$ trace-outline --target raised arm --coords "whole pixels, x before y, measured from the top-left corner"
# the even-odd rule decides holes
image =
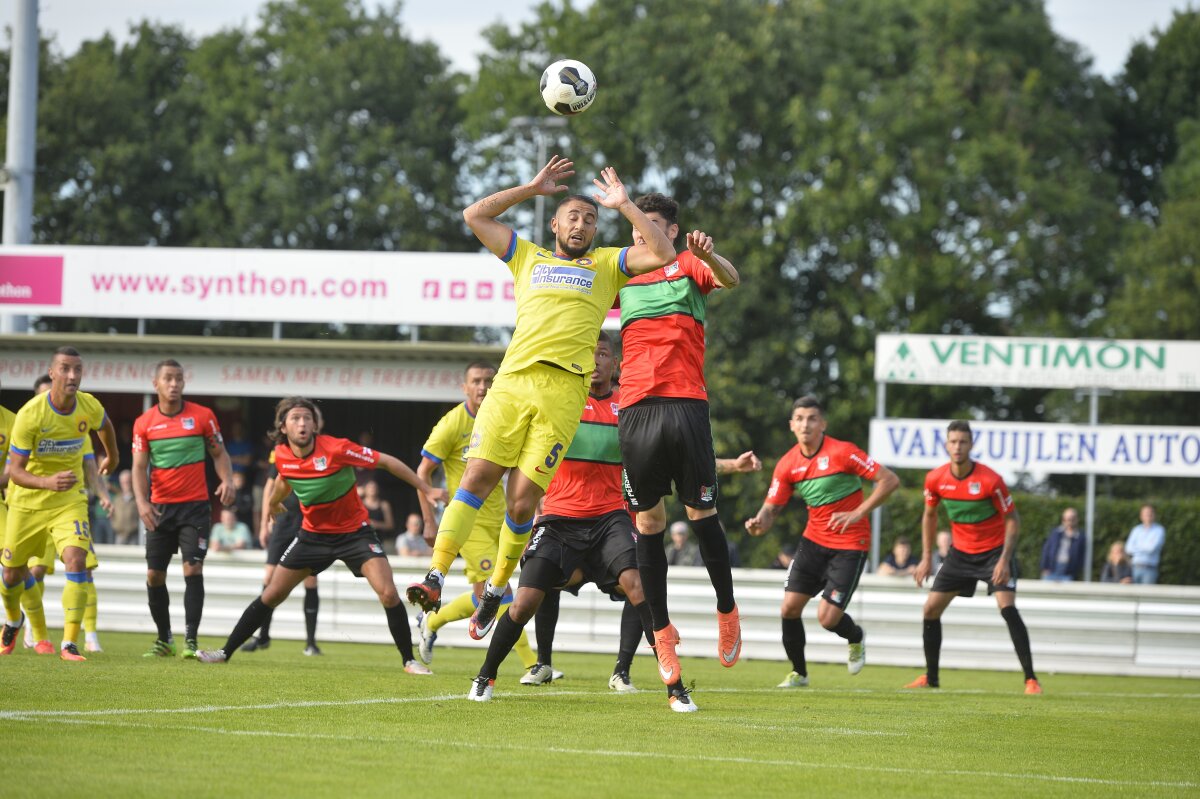
[[[567,185],[560,185],[559,181],[574,175],[571,160],[554,155],[530,183],[500,191],[474,203],[463,211],[464,220],[483,245],[497,257],[504,257],[512,240],[513,232],[512,227],[497,221],[497,217],[516,204],[539,195],[551,195],[567,191]]]
[[[736,458],[716,458],[715,463],[715,469],[718,474],[742,473],[762,470],[762,463],[752,450],[741,454]]]
[[[391,455],[379,452],[378,468],[382,469],[410,485],[420,493],[425,495],[430,502],[445,502],[447,498],[447,493],[445,489],[434,488],[430,485],[403,462]]]
[[[599,203],[608,208],[619,211],[641,235],[646,244],[630,246],[626,253],[626,269],[634,275],[653,271],[675,260],[676,255],[673,244],[659,227],[650,221],[628,196],[626,189],[612,167],[606,167],[601,174],[601,179],[594,179],[593,183],[601,191],[592,193]]]
[[[872,511],[883,503],[889,495],[895,491],[900,485],[899,479],[893,472],[883,465],[878,465],[874,478],[875,486],[869,495],[853,510],[834,513],[830,516],[829,527],[839,534],[843,533],[848,526],[864,518]]]
[[[701,231],[697,230],[687,234],[686,238],[688,250],[694,255],[708,265],[718,285],[727,289],[736,287],[740,282],[740,275],[734,266],[725,258],[715,252],[712,238]]]

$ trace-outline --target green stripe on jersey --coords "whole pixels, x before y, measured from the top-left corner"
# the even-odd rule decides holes
[[[795,486],[795,490],[809,507],[818,507],[834,503],[862,489],[862,482],[858,476],[846,473],[839,473],[814,479],[802,481]]]
[[[582,421],[570,446],[565,457],[569,459],[620,465],[621,461],[618,432],[618,428],[614,426]]]
[[[704,296],[691,278],[650,283],[626,285],[620,295],[622,327],[638,319],[662,317],[673,314],[686,314],[696,319],[700,324],[704,324],[706,316],[706,304]]]
[[[288,475],[286,479],[301,503],[306,506],[327,503],[336,500],[347,493],[355,484],[354,470],[349,467],[342,467],[337,471],[328,475],[312,478],[296,478]]]
[[[986,520],[996,515],[997,511],[990,498],[986,498],[978,500],[943,499],[950,521],[961,523],[978,523]]]
[[[203,436],[198,434],[171,438],[149,440],[150,454],[150,460],[153,467],[163,469],[176,468],[203,461],[205,456],[205,444]]]

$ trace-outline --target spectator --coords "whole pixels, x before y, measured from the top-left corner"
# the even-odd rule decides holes
[[[395,533],[396,527],[392,507],[389,501],[383,499],[380,493],[378,483],[372,479],[366,481],[359,486],[359,493],[375,531],[381,535]]]
[[[688,524],[683,521],[677,521],[670,526],[670,542],[667,548],[667,558],[669,566],[701,566],[700,554],[697,545],[690,541],[690,532]]]
[[[932,569],[931,576],[936,576],[943,562],[949,554],[952,541],[952,537],[949,531],[942,530],[937,532],[936,539],[936,550],[933,554],[932,559]]]
[[[1084,536],[1079,529],[1078,524],[1079,518],[1076,509],[1069,507],[1063,511],[1060,525],[1052,529],[1043,548],[1040,567],[1042,579],[1062,582],[1082,580],[1085,565],[1085,545]]]
[[[892,550],[880,565],[878,574],[888,576],[910,576],[914,573],[919,560],[913,554],[910,540],[905,536],[898,536],[894,543]]]
[[[117,544],[128,545],[138,543],[139,517],[132,484],[132,472],[126,468],[118,474],[118,483],[119,489],[112,499],[113,510],[111,520],[115,535]]]
[[[1130,584],[1134,582],[1132,568],[1126,555],[1124,542],[1118,540],[1112,543],[1100,577],[1101,582]]]
[[[242,473],[248,477],[248,472],[252,469],[254,462],[254,445],[246,438],[244,425],[242,421],[238,420],[233,422],[229,429],[229,433],[224,442],[225,448],[229,456],[235,474]]]
[[[117,446],[120,464],[132,464],[133,423],[127,419],[118,423],[116,427],[117,439]]]
[[[404,557],[418,557],[428,555],[432,550],[424,540],[423,533],[424,526],[421,515],[416,513],[410,513],[406,520],[405,531],[397,537],[395,543],[397,555]]]
[[[255,505],[254,494],[247,481],[247,472],[233,471],[233,486],[235,494],[234,502],[231,507],[238,521],[246,525],[248,529],[253,530],[257,527],[254,515]]]
[[[209,542],[211,551],[215,552],[248,549],[251,545],[251,533],[248,525],[240,521],[232,508],[226,508],[221,511],[221,521],[211,527]]]
[[[1146,503],[1141,509],[1140,514],[1141,523],[1132,529],[1125,544],[1125,548],[1132,562],[1133,582],[1139,584],[1157,584],[1161,552],[1165,539],[1165,531],[1162,525],[1157,523],[1154,507]]]
[[[775,569],[789,569],[793,560],[794,547],[783,547],[768,568]]]

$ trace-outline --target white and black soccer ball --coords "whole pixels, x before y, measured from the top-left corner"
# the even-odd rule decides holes
[[[596,79],[591,70],[580,61],[567,59],[554,62],[545,69],[540,80],[540,92],[545,103],[552,112],[559,115],[576,115],[590,107],[596,96]]]

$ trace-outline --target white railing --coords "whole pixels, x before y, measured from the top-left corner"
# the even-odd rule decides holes
[[[1036,670],[1102,674],[1200,677],[1200,587],[1046,583],[1029,579],[1019,585],[1018,606],[1029,629]],[[908,579],[866,575],[848,609],[867,632],[868,663],[923,668],[921,607],[926,595]],[[982,586],[976,598],[955,600],[944,616],[942,667],[1018,670],[1004,621]],[[390,643],[384,616],[370,588],[339,564],[320,576],[319,640]],[[146,602],[144,553],[138,547],[98,546],[101,567],[96,572],[101,630],[154,633]],[[200,638],[212,645],[224,638],[261,585],[263,552],[211,554],[205,564],[206,603]],[[778,615],[784,571],[740,569],[733,573],[743,628],[744,658],[784,660]],[[711,586],[703,568],[677,568],[670,570],[671,618],[682,634],[681,656],[714,657],[716,650],[716,626]],[[588,585],[578,597],[564,594],[555,650],[616,653],[621,606]],[[844,662],[846,644],[817,624],[815,602],[804,612],[810,662]],[[302,587],[276,613],[271,631],[274,638],[303,640]],[[183,580],[177,561],[167,574],[177,635],[182,632]],[[61,624],[61,572],[47,578],[46,611],[51,626]],[[470,640],[465,623],[448,625],[440,631],[439,646],[482,647],[487,643]],[[423,573],[427,560],[391,558],[400,590]],[[468,588],[460,572],[448,577],[446,595],[452,597]]]

